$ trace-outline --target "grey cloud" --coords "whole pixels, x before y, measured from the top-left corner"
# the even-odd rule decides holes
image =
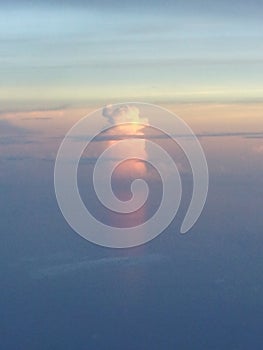
[[[203,137],[240,137],[259,137],[257,136],[263,137],[263,131],[258,131],[260,132],[228,132],[210,133],[205,133],[199,134],[196,136]]]
[[[24,155],[18,155],[10,156],[12,155],[9,155],[5,156],[1,156],[0,162],[10,162],[27,161],[37,161],[54,162],[55,160],[55,158],[49,157],[36,157]]]
[[[26,139],[22,136],[23,137],[19,136],[1,136],[1,133],[0,135],[0,144],[1,146],[18,145],[34,144],[39,143],[37,140],[32,140]]]
[[[38,120],[40,121],[51,120],[55,118],[52,117],[24,117],[26,118],[22,118],[22,120],[31,120],[29,121],[33,120],[38,121]]]
[[[154,139],[158,140],[159,139],[166,139],[170,137],[166,134],[146,135],[148,134],[140,135],[123,135],[119,134],[115,135],[108,135],[102,133],[94,138],[90,135],[80,135],[76,137],[72,138],[72,140],[77,142],[90,141],[94,142],[111,141],[117,141],[125,139]],[[219,132],[217,133],[209,132],[198,133],[195,135],[199,138],[220,137],[232,137],[255,138],[263,138],[263,130],[258,132]],[[189,135],[170,134],[174,138],[183,138],[192,137]]]
[[[6,119],[0,119],[0,136],[5,135],[24,135],[28,133],[28,130],[24,128],[17,126],[11,123]]]
[[[245,136],[245,138],[250,139],[262,139],[263,137],[263,133],[260,133],[256,135],[251,135]]]

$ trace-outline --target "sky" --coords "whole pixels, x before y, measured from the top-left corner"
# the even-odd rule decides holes
[[[260,101],[263,90],[262,82],[263,26],[260,15],[262,8],[262,1],[253,1],[248,4],[243,1],[226,2],[194,1],[182,2],[166,1],[162,6],[159,1],[148,2],[66,1],[61,3],[50,1],[32,3],[24,1],[3,4],[0,15],[0,66],[1,71],[0,94],[3,108],[34,105],[39,106],[66,104],[79,104],[115,101],[115,102],[141,100],[148,102],[169,102],[194,101],[213,102]]]
[[[263,286],[262,270],[263,262],[263,190],[263,42],[262,1],[158,0],[126,0],[0,1],[0,308],[0,343],[3,350],[35,349],[73,350],[149,350],[205,350],[249,350],[262,348]],[[138,212],[122,216],[107,210],[100,204],[92,186],[94,165],[101,152],[124,136],[134,135],[143,140],[149,138],[168,151],[178,168],[182,183],[182,198],[177,216],[159,237],[141,246],[129,249],[110,249],[96,245],[82,238],[67,224],[57,204],[54,187],[54,166],[58,149],[65,135],[76,122],[89,114],[90,128],[72,140],[72,144],[89,138],[93,126],[115,123],[109,104],[129,101],[154,103],[177,115],[190,126],[198,138],[206,156],[209,173],[209,191],[203,212],[189,233],[180,236],[179,231],[190,201],[192,190],[192,170],[182,149],[164,135],[153,136],[135,123],[132,128],[113,129],[108,135],[101,135],[85,149],[78,168],[78,187],[83,202],[96,218],[115,227],[125,227],[142,222],[156,211],[162,194],[159,177],[142,162],[122,164],[112,184],[120,199],[130,199],[130,181],[139,174],[149,182],[149,201]],[[165,120],[163,112],[156,112],[142,115],[144,121]],[[136,142],[121,148],[122,153],[133,154]],[[153,157],[142,144],[138,150],[141,157]],[[99,174],[103,189],[107,169]],[[168,125],[173,136],[176,132],[172,118]],[[159,159],[159,168],[167,172],[168,166]],[[117,157],[113,153],[108,160],[115,164]],[[140,112],[148,109],[138,105]]]

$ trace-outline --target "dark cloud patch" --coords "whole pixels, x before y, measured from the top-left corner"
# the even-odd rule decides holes
[[[31,138],[32,134],[31,131],[27,129],[13,124],[6,119],[0,119],[0,145],[4,146],[15,145],[21,145],[37,143],[40,142],[36,140]]]
[[[146,135],[148,134],[140,135],[123,135],[119,134],[115,135],[108,135],[103,133],[95,137],[90,136],[92,135],[81,135],[72,138],[73,141],[80,142],[86,141],[87,142],[92,141],[92,142],[115,141],[130,139],[156,139],[154,140],[162,139],[166,139],[170,137],[166,134],[162,134]],[[220,132],[216,133],[210,132],[199,133],[195,134],[198,138],[221,137],[232,137],[255,138],[263,138],[263,130],[258,132]],[[171,134],[171,137],[175,138],[185,138],[192,137],[191,135]]]
[[[18,145],[34,144],[39,143],[37,140],[33,140],[25,139],[24,136],[20,137],[20,136],[15,137],[11,136],[1,136],[0,134],[0,144],[1,146]]]
[[[15,162],[23,161],[37,162],[35,161],[54,162],[55,160],[56,159],[49,157],[36,157],[24,155],[18,155],[12,156],[8,155],[6,156],[2,156],[1,158],[1,162]]]
[[[263,139],[263,133],[260,134],[260,133],[256,135],[251,135],[245,136],[245,138],[250,139]]]
[[[32,121],[31,120],[39,121],[43,121],[47,120],[46,121],[54,119],[53,117],[24,117],[26,118],[22,118],[22,120],[28,120]]]
[[[253,138],[262,138],[263,136],[263,131],[258,131],[260,132],[226,132],[212,133],[208,132],[208,133],[197,134],[198,137],[234,137]]]
[[[5,135],[24,135],[28,133],[28,130],[24,128],[17,126],[9,122],[8,120],[4,119],[0,119],[0,136]]]

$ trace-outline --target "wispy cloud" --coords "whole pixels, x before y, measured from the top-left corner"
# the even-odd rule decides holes
[[[55,158],[49,157],[42,157],[23,155],[9,155],[5,156],[1,156],[0,161],[3,162],[13,162],[26,161],[30,161],[34,162],[37,161],[50,162],[54,162],[55,160]]]
[[[46,121],[54,119],[53,117],[24,117],[26,118],[22,118],[22,120],[30,120],[30,121],[32,120],[39,121],[37,120],[42,121],[48,120]]]
[[[70,106],[66,104],[61,105],[52,106],[44,107],[33,107],[29,108],[24,106],[20,106],[16,108],[5,107],[4,109],[3,105],[0,111],[0,115],[4,115],[15,114],[20,113],[18,114],[32,113],[51,112],[58,111],[62,111],[69,108]],[[47,117],[48,119],[49,118],[51,117]],[[42,117],[40,117],[38,118],[42,118]]]
[[[32,277],[37,279],[48,278],[54,278],[60,276],[66,275],[83,271],[96,271],[99,269],[105,269],[120,268],[135,267],[142,266],[140,267],[162,264],[166,264],[170,262],[170,258],[166,256],[158,254],[150,254],[148,255],[138,256],[132,257],[128,256],[124,257],[108,257],[97,259],[91,260],[87,258],[82,259],[77,261],[54,264],[50,266],[39,267],[32,270]]]

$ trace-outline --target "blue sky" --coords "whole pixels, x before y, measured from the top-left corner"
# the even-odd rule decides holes
[[[259,15],[262,8],[260,2],[255,1],[248,4],[241,2],[227,6],[225,2],[218,4],[206,2],[178,2],[174,4],[170,1],[162,6],[157,2],[143,4],[125,2],[118,6],[116,2],[65,2],[60,6],[51,1],[46,3],[35,2],[31,7],[24,1],[13,7],[3,6],[0,15],[0,67],[1,71],[0,94],[3,98],[3,105],[37,102],[82,103],[96,101],[118,101],[134,99],[148,101],[259,101],[263,92],[262,76],[263,68],[263,24]]]

